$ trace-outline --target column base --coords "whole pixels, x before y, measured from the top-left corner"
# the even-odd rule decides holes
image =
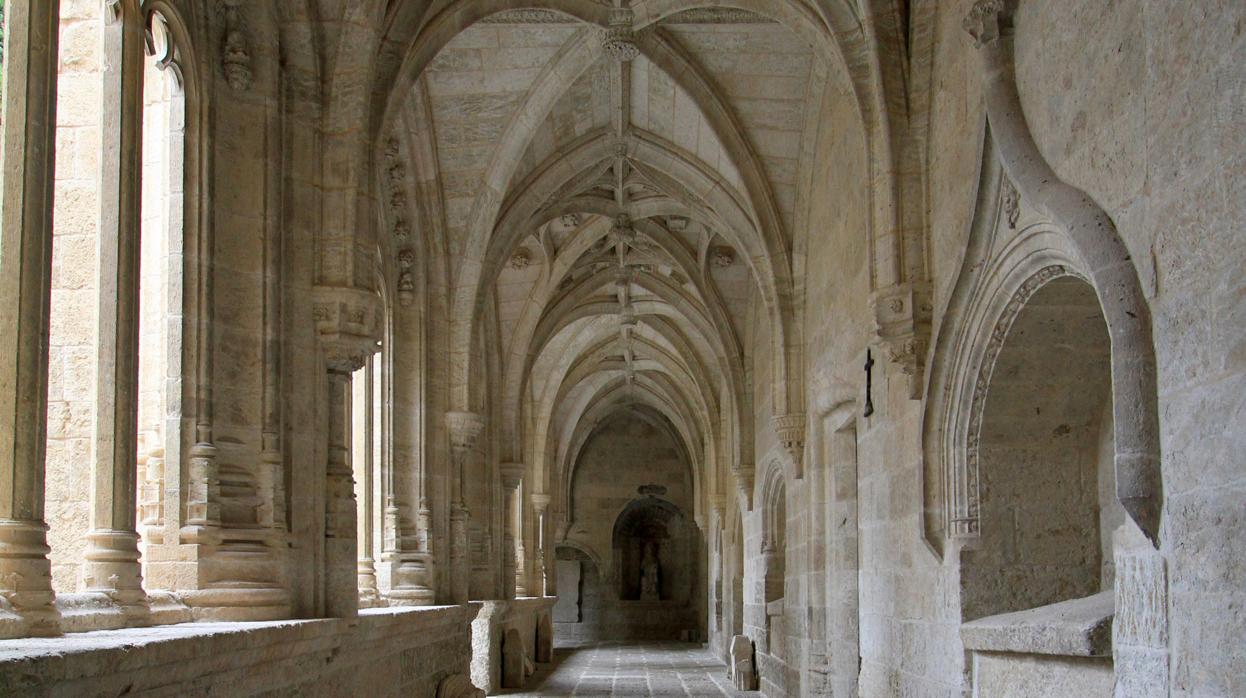
[[[367,558],[359,560],[357,567],[357,585],[359,596],[359,608],[373,608],[386,606],[385,602],[379,593],[375,568],[373,561]]]
[[[196,621],[258,621],[287,619],[290,614],[290,598],[285,589],[257,586],[251,587],[240,586],[179,591],[177,597],[189,607]]]
[[[8,602],[13,618],[0,625],[0,635],[8,637],[46,637],[62,634],[59,625],[60,616],[54,604],[54,595],[51,584],[49,553],[50,549],[47,543],[47,525],[40,521],[30,521],[6,519],[0,521],[0,595]]]
[[[83,572],[83,587],[86,592],[99,592],[108,596],[124,613],[127,625],[132,626],[142,625],[148,622],[149,611],[146,594],[143,588],[137,532],[131,530],[93,529],[87,533],[87,547]]]
[[[390,582],[386,595],[390,606],[426,606],[435,604],[436,595],[431,583],[431,575],[426,553],[404,554],[413,556],[405,559],[392,559],[400,554],[390,553],[382,558],[381,574]]]

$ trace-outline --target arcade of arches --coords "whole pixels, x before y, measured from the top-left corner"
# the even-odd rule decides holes
[[[7,0],[4,21],[0,262],[0,695],[626,695],[1223,697],[1246,696],[1246,3],[1195,0]]]

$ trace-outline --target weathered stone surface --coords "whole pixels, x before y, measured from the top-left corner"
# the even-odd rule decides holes
[[[975,651],[1096,657],[1111,655],[1112,641],[1112,622],[1115,611],[1115,594],[1108,590],[1086,598],[1067,601],[1029,610],[982,618],[962,625],[960,635],[966,649]]]
[[[701,9],[663,2],[571,3],[497,11],[495,4],[301,2],[6,2],[0,341],[0,537],[0,638],[73,633],[39,659],[13,659],[14,692],[132,691],[278,693],[412,693],[493,691],[519,680],[559,642],[690,639],[725,661],[746,641],[752,682],[765,695],[1245,695],[1244,433],[1246,213],[1246,13],[1240,3],[955,0],[814,11],[791,0]],[[727,694],[736,689],[701,674],[689,674],[578,676],[586,691]],[[470,618],[442,622],[396,610],[441,603]],[[355,616],[361,619],[244,626],[177,623]],[[601,649],[589,650],[650,666],[649,646]]]

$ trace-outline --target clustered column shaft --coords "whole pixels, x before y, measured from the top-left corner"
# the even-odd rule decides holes
[[[107,12],[103,34],[104,68],[103,72],[101,204],[99,240],[97,379],[90,517],[84,581],[87,589],[107,592],[131,614],[142,612],[145,601],[139,558],[136,510],[140,247],[144,35],[142,25],[132,19],[140,16],[136,0],[124,0]]]
[[[53,230],[52,207],[55,149],[59,0],[10,4],[5,19],[7,25],[4,76],[3,184],[0,206],[0,295],[6,302],[0,305],[0,592],[24,623],[26,635],[44,636],[58,634],[58,614],[53,604],[44,504],[49,318]]]

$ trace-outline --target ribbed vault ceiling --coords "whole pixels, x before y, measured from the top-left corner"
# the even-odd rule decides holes
[[[809,163],[803,161],[818,114],[807,106],[819,96],[827,72],[809,45],[784,25],[744,10],[705,8],[675,13],[635,34],[640,55],[624,61],[603,50],[601,28],[550,10],[513,10],[492,14],[453,35],[420,73],[407,102],[406,128],[423,128],[435,159],[420,166],[438,190],[450,256],[480,274],[454,280],[459,292],[475,284],[483,291],[475,306],[492,305],[495,326],[473,330],[496,333],[501,348],[504,458],[530,464],[554,494],[566,496],[577,455],[596,426],[622,411],[645,414],[672,430],[699,471],[695,478],[719,477],[751,447],[751,365],[743,349],[755,315],[774,314],[776,273],[790,274],[790,237]]]

